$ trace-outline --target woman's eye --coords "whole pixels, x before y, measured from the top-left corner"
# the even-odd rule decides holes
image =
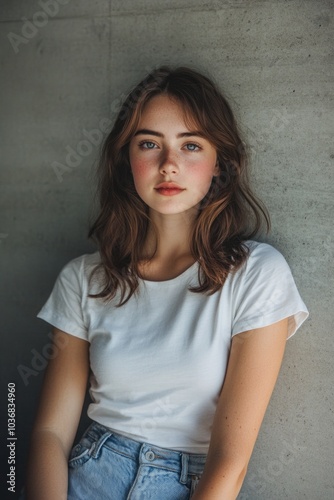
[[[148,141],[144,141],[140,143],[139,146],[144,149],[153,149],[155,147],[155,143]]]
[[[186,143],[186,148],[190,151],[196,151],[200,149],[200,147],[196,144],[192,143],[188,143],[187,145]]]

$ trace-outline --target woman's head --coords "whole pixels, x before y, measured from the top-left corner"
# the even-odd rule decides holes
[[[99,184],[100,212],[89,233],[98,242],[106,275],[105,289],[97,296],[111,298],[118,287],[122,288],[122,302],[126,292],[126,285],[130,286],[129,298],[138,286],[138,265],[149,225],[153,228],[148,205],[138,184],[138,171],[132,172],[134,160],[133,150],[139,125],[150,110],[156,111],[155,104],[169,101],[175,110],[175,114],[188,130],[196,130],[210,145],[213,154],[212,175],[203,192],[203,197],[196,206],[197,212],[194,222],[191,243],[191,251],[195,259],[201,259],[202,277],[200,286],[193,291],[212,293],[221,287],[230,271],[239,267],[246,258],[247,251],[242,242],[258,233],[264,219],[269,228],[269,218],[265,209],[250,189],[248,178],[248,158],[244,144],[230,106],[218,87],[207,77],[189,68],[183,67],[173,69],[163,66],[147,75],[128,95],[119,112],[114,125],[103,147],[99,168],[100,180]],[[166,125],[160,115],[160,124]]]
[[[213,82],[205,76],[189,68],[183,67],[172,69],[164,66],[150,73],[129,93],[120,110],[112,131],[106,142],[110,146],[107,153],[109,157],[111,170],[109,174],[117,178],[117,185],[124,187],[124,194],[128,189],[133,196],[133,181],[131,177],[131,168],[129,156],[129,145],[137,129],[142,115],[147,104],[155,97],[161,95],[167,96],[180,105],[184,113],[185,122],[189,129],[195,126],[212,145],[216,149],[219,169],[219,174],[206,198],[206,202],[220,196],[223,188],[232,189],[247,160],[245,148],[230,106],[224,96]]]

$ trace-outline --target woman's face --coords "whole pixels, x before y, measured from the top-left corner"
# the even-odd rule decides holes
[[[130,142],[129,156],[135,187],[139,196],[151,209],[162,214],[173,214],[182,213],[196,207],[206,195],[210,187],[213,176],[219,175],[219,168],[217,164],[217,155],[215,147],[203,136],[196,126],[189,129],[186,125],[184,119],[184,112],[181,105],[167,95],[160,95],[153,98],[146,104],[136,131]]]

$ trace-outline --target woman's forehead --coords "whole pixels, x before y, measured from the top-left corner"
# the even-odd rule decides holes
[[[201,130],[202,127],[194,112],[191,110],[190,106],[176,97],[166,93],[159,94],[152,97],[145,103],[142,109],[140,122],[146,119],[158,120],[161,119],[174,117],[174,118],[184,122],[187,128],[191,129],[191,130],[195,128]]]

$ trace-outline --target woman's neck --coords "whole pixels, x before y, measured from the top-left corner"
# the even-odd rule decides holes
[[[190,244],[190,240],[194,218],[193,214],[186,213],[167,215],[153,212],[150,217],[154,223],[158,233],[156,242],[154,232],[150,227],[149,229],[144,249],[144,258],[147,256],[151,256],[154,251],[156,245],[157,245],[154,258],[163,261],[169,261],[174,259],[183,258],[187,256],[191,256]]]
[[[139,265],[140,272],[143,278],[155,281],[159,281],[172,279],[181,274],[194,263],[194,259],[191,253],[190,246],[190,240],[194,216],[187,213],[168,215],[156,213],[150,215],[158,231],[158,237],[156,242],[154,231],[150,227],[143,251],[142,259]],[[153,254],[154,252],[154,257],[150,258]]]

